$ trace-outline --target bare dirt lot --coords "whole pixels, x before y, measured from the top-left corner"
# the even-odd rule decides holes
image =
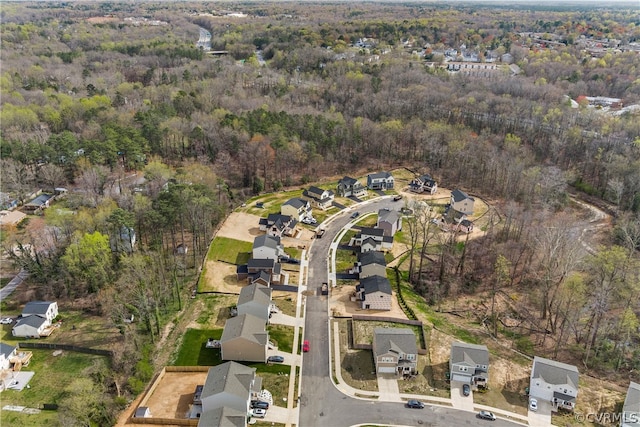
[[[259,216],[241,212],[232,212],[227,218],[217,233],[216,237],[225,237],[243,241],[253,242],[258,235],[265,234],[259,228]]]
[[[390,317],[400,319],[408,319],[400,307],[394,291],[392,298],[392,308],[390,311],[378,310],[368,310],[360,308],[360,305],[356,302],[352,302],[350,298],[355,289],[356,281],[354,281],[353,286],[345,285],[338,286],[331,289],[330,303],[334,316],[352,316],[352,314]]]

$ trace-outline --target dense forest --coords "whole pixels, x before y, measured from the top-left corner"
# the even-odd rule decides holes
[[[152,350],[169,318],[181,309],[216,226],[230,210],[251,196],[359,171],[363,173],[403,166],[434,176],[445,186],[458,186],[502,202],[504,221],[481,242],[470,242],[463,251],[455,242],[441,242],[437,258],[423,251],[408,277],[434,306],[447,295],[520,285],[536,290],[530,302],[540,321],[541,336],[553,335],[555,355],[566,350],[602,375],[640,370],[640,267],[636,258],[640,242],[640,119],[640,40],[640,17],[632,8],[613,4],[605,7],[428,3],[191,3],[3,2],[0,57],[2,202],[24,203],[36,189],[70,188],[63,208],[44,211],[45,231],[30,235],[14,230],[3,232],[2,244],[17,265],[30,273],[39,298],[59,298],[90,312],[110,316],[124,335],[110,370],[101,377],[117,397],[139,392],[151,375]],[[614,231],[596,253],[583,252],[578,237],[584,225],[566,214],[570,191],[605,207],[615,218]],[[452,73],[444,68],[452,50],[456,62],[471,55],[477,63],[501,66],[490,74]],[[139,246],[132,252],[117,244],[124,230],[135,230]],[[122,322],[125,313],[136,312],[144,325],[140,330]],[[176,247],[187,242],[192,249],[186,259],[175,256]],[[616,100],[617,108],[593,104],[593,99]],[[203,32],[211,34],[210,47],[197,46]],[[430,234],[426,226],[417,245],[426,248]],[[96,416],[99,424],[113,421],[104,413]]]

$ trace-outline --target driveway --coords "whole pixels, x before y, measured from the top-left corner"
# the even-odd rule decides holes
[[[400,395],[397,377],[391,374],[386,375],[382,374],[378,374],[377,379],[378,389],[380,394],[379,397],[379,401],[402,402]]]
[[[472,390],[469,396],[464,396],[462,390],[462,382],[453,380],[450,382],[451,398],[452,404],[454,408],[461,410],[470,411],[474,411],[473,392]]]
[[[538,398],[538,411],[534,412],[530,410],[528,412],[528,418],[530,426],[542,427],[551,426],[551,410],[552,408],[549,402],[542,401]]]

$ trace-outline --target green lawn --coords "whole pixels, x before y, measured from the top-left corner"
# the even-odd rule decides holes
[[[283,325],[268,325],[269,339],[275,343],[278,347],[278,350],[286,352],[292,352],[293,348],[294,331],[294,327]]]
[[[53,350],[33,350],[33,356],[28,367],[23,367],[22,371],[31,371],[36,372],[29,383],[29,387],[19,391],[9,389],[2,392],[1,396],[2,406],[9,405],[24,406],[30,408],[38,408],[45,403],[52,403],[59,404],[65,393],[65,389],[75,378],[88,375],[85,371],[97,363],[106,363],[105,357],[65,351],[57,356],[53,356]],[[31,415],[3,410],[0,414],[0,426],[59,426],[57,411],[43,411],[38,414]]]
[[[253,248],[253,243],[233,239],[224,237],[216,237],[213,241],[207,255],[207,260],[212,261],[221,261],[239,265],[246,263],[249,258]]]
[[[208,338],[219,339],[222,335],[223,329],[188,329],[185,333],[183,338],[182,345],[174,362],[173,365],[178,366],[215,366],[222,363],[221,354],[220,349],[205,348]]]
[[[351,268],[354,267],[354,263],[357,261],[357,257],[352,251],[340,249],[336,251],[335,270],[338,273],[342,273]]]

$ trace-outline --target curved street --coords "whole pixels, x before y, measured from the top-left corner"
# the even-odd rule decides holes
[[[323,224],[327,228],[323,239],[315,239],[309,250],[309,264],[307,282],[308,293],[305,306],[305,338],[310,341],[311,351],[304,354],[301,374],[299,420],[299,426],[349,426],[365,423],[404,425],[448,426],[457,425],[487,425],[500,426],[523,425],[515,422],[499,419],[493,423],[477,418],[476,413],[458,410],[448,407],[428,404],[421,410],[405,408],[402,403],[363,399],[344,394],[333,382],[329,355],[331,351],[330,334],[331,325],[329,316],[328,297],[319,295],[317,288],[324,282],[329,282],[329,262],[328,255],[335,236],[352,220],[348,216],[357,209],[362,214],[377,211],[382,208],[398,209],[398,202],[393,201],[391,197],[382,197],[344,210]]]

